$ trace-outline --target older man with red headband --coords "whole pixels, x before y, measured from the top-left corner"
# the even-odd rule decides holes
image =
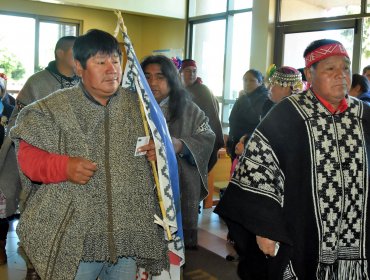
[[[257,128],[249,141],[229,186],[215,211],[226,220],[232,236],[241,252],[242,259],[239,265],[242,279],[349,279],[353,280],[368,279],[370,275],[368,259],[370,251],[369,218],[369,167],[370,135],[370,107],[362,102],[347,95],[351,84],[350,59],[343,45],[339,41],[323,39],[311,43],[304,52],[306,65],[305,74],[310,86],[306,92],[289,96],[275,106]]]

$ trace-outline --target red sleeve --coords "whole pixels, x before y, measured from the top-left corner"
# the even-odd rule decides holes
[[[67,180],[67,168],[68,156],[50,153],[29,144],[21,139],[18,154],[18,161],[20,168],[25,175],[31,180],[36,182],[40,182],[45,184],[62,182]]]

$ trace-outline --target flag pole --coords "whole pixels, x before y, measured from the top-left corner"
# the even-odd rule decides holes
[[[163,225],[166,231],[168,239],[170,242],[172,240],[172,236],[168,223],[166,222],[167,218],[166,216],[166,212],[164,208],[163,198],[162,197],[159,186],[159,182],[157,170],[156,165],[154,160],[151,160],[150,162],[155,182],[160,208],[162,215],[163,221]],[[140,109],[141,115],[143,122],[145,133],[146,136],[150,136],[149,131],[148,125],[145,114],[144,109],[142,102],[138,102],[140,103]]]
[[[164,202],[161,193],[158,175],[156,164],[154,160],[151,160],[150,162],[157,192],[158,199],[161,212],[162,216],[162,224],[165,230],[167,235],[167,239],[170,241],[173,239],[172,236],[169,226],[167,222],[167,217],[164,205]],[[115,11],[116,16],[117,14],[118,21],[117,26],[115,32],[115,37],[116,37],[119,31],[120,28],[122,32],[127,34],[127,29],[125,25],[120,11]],[[143,104],[139,99],[141,116],[143,122],[145,133],[146,136],[150,136],[149,127],[146,117],[143,105]]]

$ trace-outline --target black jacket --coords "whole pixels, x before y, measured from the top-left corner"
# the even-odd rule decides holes
[[[243,135],[247,134],[249,138],[252,133],[257,126],[259,124],[263,106],[265,102],[268,98],[268,92],[267,88],[263,84],[257,88],[251,93],[244,95],[237,99],[232,109],[229,119],[230,130],[229,131],[229,138],[227,146],[229,154],[234,158],[235,156],[234,149],[235,151],[235,146]]]

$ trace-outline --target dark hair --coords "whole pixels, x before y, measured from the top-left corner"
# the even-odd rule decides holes
[[[152,55],[147,57],[141,62],[141,66],[144,72],[146,67],[150,64],[156,64],[160,65],[161,72],[167,80],[168,85],[170,89],[169,96],[169,121],[173,121],[177,119],[182,115],[186,101],[186,100],[190,98],[188,93],[182,84],[179,77],[178,72],[174,64],[170,59],[165,56],[161,55]]]
[[[301,73],[302,77],[302,81],[307,81],[304,71],[304,68],[298,68],[297,70]]]
[[[78,37],[75,42],[73,47],[73,51],[74,59],[80,62],[81,66],[86,70],[86,63],[89,58],[96,55],[97,53],[108,54],[112,54],[117,53],[121,61],[122,56],[122,52],[118,42],[115,37],[108,33],[104,31],[96,29],[92,29],[85,34]]]
[[[72,36],[65,36],[60,38],[59,38],[55,46],[54,55],[55,53],[55,58],[57,58],[56,52],[60,49],[64,51],[66,51],[71,48],[73,47],[74,43],[77,38],[78,37]]]
[[[243,77],[248,73],[252,74],[258,81],[260,83],[262,83],[264,78],[263,77],[262,73],[259,71],[255,69],[251,69],[247,71],[246,72],[243,76]]]
[[[370,65],[368,65],[364,67],[362,72],[363,76],[369,69],[370,71]]]
[[[318,39],[320,40],[316,40],[310,43],[305,50],[303,55],[304,59],[309,53],[322,46],[330,44],[339,44],[343,45],[338,41],[330,39]],[[310,65],[314,68],[316,68],[318,62],[317,62]]]
[[[370,89],[370,84],[367,78],[359,74],[353,74],[352,77],[352,81],[351,88],[353,88],[359,85],[361,90],[361,94],[369,91]]]

